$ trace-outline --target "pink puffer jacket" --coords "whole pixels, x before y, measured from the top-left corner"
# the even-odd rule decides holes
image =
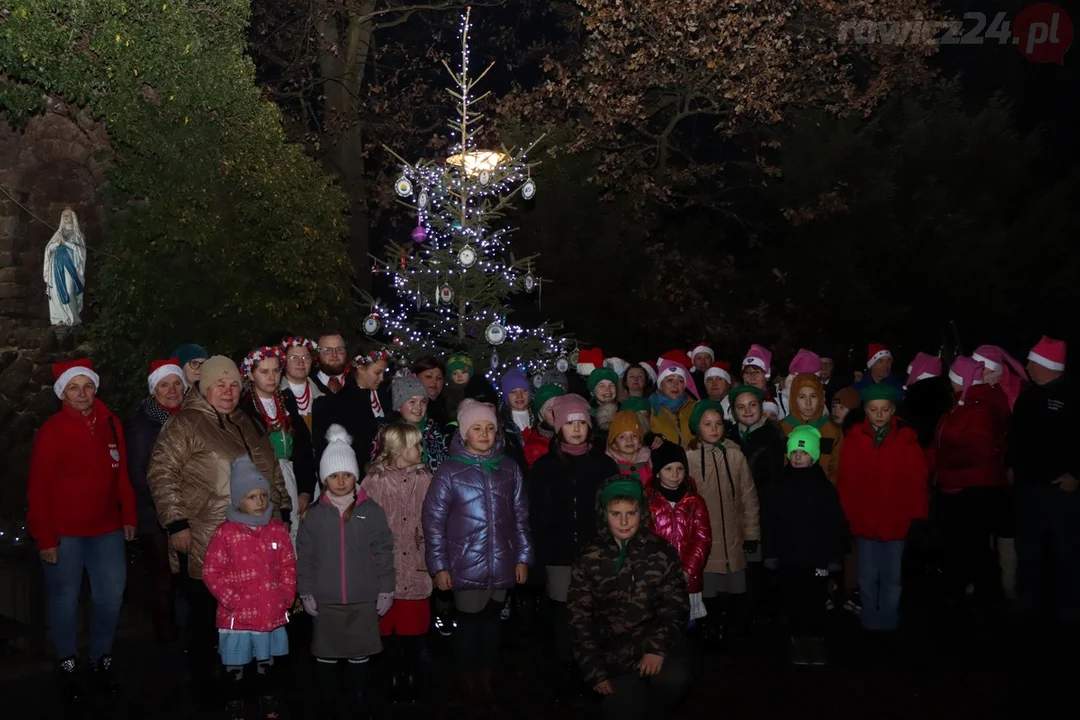
[[[425,465],[419,464],[402,470],[378,464],[372,467],[362,483],[363,490],[384,510],[393,538],[394,563],[396,574],[395,599],[410,600],[423,600],[432,594],[432,579],[427,570],[424,555],[425,549],[422,522],[422,512],[424,500],[431,483],[431,475]]]
[[[204,559],[202,579],[218,602],[216,620],[218,629],[268,632],[288,623],[287,610],[293,605],[296,595],[296,559],[288,531],[281,521],[272,518],[270,523],[260,527],[250,526],[228,520],[219,526],[212,537]]]

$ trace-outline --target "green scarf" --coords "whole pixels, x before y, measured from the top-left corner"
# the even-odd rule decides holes
[[[450,459],[456,460],[464,464],[471,466],[478,467],[492,475],[498,468],[500,462],[503,458],[503,455],[497,455],[481,458],[474,458],[463,455],[452,455]]]
[[[826,416],[820,416],[817,418],[808,422],[802,422],[795,414],[791,414],[785,419],[791,424],[797,427],[803,425],[807,425],[816,429],[819,429],[830,419]]]
[[[881,445],[891,429],[891,423],[879,429],[874,429],[874,449]],[[873,426],[871,426],[872,430]]]
[[[616,562],[615,573],[616,577],[620,573],[625,563],[629,551],[627,550],[630,540],[621,542],[617,541],[618,547],[618,553]]]

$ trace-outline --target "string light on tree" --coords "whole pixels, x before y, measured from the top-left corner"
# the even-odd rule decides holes
[[[388,276],[393,297],[384,299],[365,297],[364,307],[379,324],[371,334],[396,338],[405,352],[467,351],[478,368],[490,363],[493,372],[520,365],[534,372],[549,368],[570,351],[570,341],[560,334],[560,324],[546,323],[534,328],[508,322],[512,296],[533,294],[538,303],[544,281],[532,270],[536,255],[516,258],[511,246],[511,231],[501,220],[517,196],[529,201],[538,190],[531,170],[538,164],[528,156],[537,144],[517,149],[482,147],[480,141],[491,137],[484,127],[484,116],[475,110],[488,96],[474,91],[491,66],[474,78],[470,71],[469,43],[470,13],[467,9],[460,28],[461,53],[459,73],[443,62],[454,83],[447,93],[453,98],[456,117],[450,122],[454,135],[449,158],[411,163],[387,148],[403,168],[394,188],[400,202],[417,216],[417,226],[410,232],[411,243],[389,242],[383,259],[376,259],[374,273]],[[375,323],[365,322],[365,331]]]

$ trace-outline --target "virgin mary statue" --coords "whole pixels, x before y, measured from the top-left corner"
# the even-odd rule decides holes
[[[50,240],[45,250],[43,273],[50,313],[50,322],[54,325],[75,325],[81,323],[80,316],[83,305],[86,258],[86,248],[84,238],[80,231],[76,214],[71,208],[64,208],[59,227]]]

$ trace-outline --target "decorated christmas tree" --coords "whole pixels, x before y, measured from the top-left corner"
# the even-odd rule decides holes
[[[444,63],[455,84],[450,90],[457,116],[449,124],[454,135],[450,158],[411,163],[390,151],[404,166],[395,188],[401,203],[410,208],[418,220],[408,243],[389,242],[384,259],[376,259],[374,273],[389,276],[393,298],[382,300],[367,295],[371,310],[362,327],[368,335],[399,347],[406,354],[468,352],[478,369],[499,372],[510,367],[522,367],[534,372],[562,364],[570,350],[567,338],[560,335],[561,324],[545,323],[533,328],[511,323],[511,296],[525,294],[539,304],[544,282],[534,270],[536,255],[516,258],[510,243],[511,230],[503,219],[518,194],[526,201],[533,197],[538,186],[530,174],[537,163],[527,157],[536,144],[515,150],[482,150],[477,143],[484,134],[483,116],[475,110],[489,94],[474,96],[474,89],[491,67],[475,78],[470,75],[469,42],[469,12],[465,13],[461,27],[461,65],[458,73]]]

